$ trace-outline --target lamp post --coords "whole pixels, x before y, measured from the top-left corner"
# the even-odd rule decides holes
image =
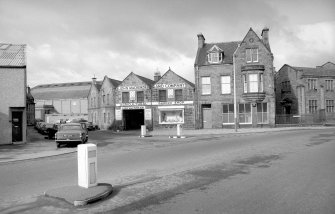
[[[234,52],[233,55],[233,68],[234,84],[234,124],[235,132],[237,132],[237,103],[236,86],[236,73],[235,56],[237,51],[240,46],[240,44],[238,44],[238,46]]]

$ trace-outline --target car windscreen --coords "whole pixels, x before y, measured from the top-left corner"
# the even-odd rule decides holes
[[[81,126],[79,125],[65,125],[61,126],[60,130],[81,130]]]

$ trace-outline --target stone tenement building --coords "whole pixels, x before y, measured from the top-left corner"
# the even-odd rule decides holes
[[[306,67],[298,67],[285,64],[278,72],[276,76],[276,113],[279,115],[298,115],[303,116],[312,114],[321,116],[320,114],[326,116],[326,120],[334,120],[334,105],[335,95],[334,91],[335,71],[335,64],[331,62],[328,62],[323,65],[314,68]]]
[[[268,28],[263,28],[261,38],[250,28],[242,41],[215,43],[206,43],[205,38],[202,34],[198,34],[198,49],[194,65],[196,93],[195,96],[195,106],[196,110],[195,117],[197,128],[213,128],[232,127],[234,124],[234,77],[235,75],[237,106],[236,104],[237,123],[241,126],[250,126],[254,127],[261,126],[275,126],[275,101],[273,55],[271,51],[269,41]]]

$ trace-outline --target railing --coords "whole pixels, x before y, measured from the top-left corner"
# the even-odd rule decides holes
[[[331,123],[335,124],[335,113],[327,113],[323,110],[319,110],[318,112],[311,114],[296,115],[290,114],[276,115],[275,118],[276,124],[292,124],[303,125],[322,124]]]

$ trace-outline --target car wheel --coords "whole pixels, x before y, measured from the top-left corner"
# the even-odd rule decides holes
[[[60,143],[56,143],[58,149],[59,147],[60,149]]]

